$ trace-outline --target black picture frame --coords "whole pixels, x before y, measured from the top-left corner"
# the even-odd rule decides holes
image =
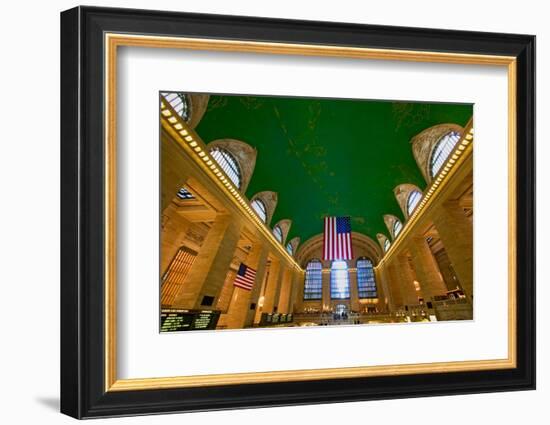
[[[78,7],[61,13],[61,357],[61,412],[76,418],[81,418],[322,403],[535,389],[535,37],[530,35],[504,34],[321,22],[122,9]],[[105,302],[104,278],[105,266],[104,213],[105,153],[102,141],[104,136],[104,36],[105,32],[176,36],[354,47],[513,56],[517,59],[517,167],[517,312],[517,367],[512,369],[336,379],[129,391],[105,392]]]

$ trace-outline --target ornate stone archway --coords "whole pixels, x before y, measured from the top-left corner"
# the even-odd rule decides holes
[[[207,149],[210,150],[217,148],[223,149],[227,151],[237,160],[241,174],[241,185],[240,189],[241,193],[245,193],[253,174],[256,162],[257,150],[248,144],[242,141],[234,139],[217,139],[207,144]]]
[[[433,149],[442,137],[451,132],[456,132],[462,135],[464,130],[463,127],[453,123],[446,123],[433,126],[424,130],[420,133],[412,138],[411,140],[413,155],[427,183],[431,183],[432,179],[430,171],[430,161]]]

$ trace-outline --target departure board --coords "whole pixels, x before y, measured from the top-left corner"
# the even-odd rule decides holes
[[[175,309],[162,309],[161,313],[160,330],[162,332],[172,332],[196,330],[211,330],[215,329],[220,316],[220,311],[214,310],[197,310]]]

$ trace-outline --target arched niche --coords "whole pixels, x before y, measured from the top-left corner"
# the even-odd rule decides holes
[[[160,93],[170,105],[174,108],[175,112],[183,118],[191,128],[195,128],[202,118],[207,108],[209,99],[209,95],[203,94],[191,94],[179,91],[167,91]]]
[[[401,227],[403,226],[402,222],[395,216],[393,215],[387,214],[383,216],[384,221],[389,232],[392,238],[394,239],[398,236],[395,234],[396,226],[401,225]]]
[[[283,219],[276,223],[273,227],[274,230],[276,228],[275,227],[279,226],[282,232],[282,242],[280,242],[284,245],[286,240],[288,236],[289,231],[292,224],[292,221],[289,219]]]
[[[240,171],[241,182],[240,189],[241,193],[245,193],[251,179],[255,166],[257,155],[257,149],[242,141],[234,139],[218,139],[207,144],[207,149],[210,151],[216,148],[219,148],[227,151],[237,160]]]
[[[464,131],[463,127],[453,123],[445,123],[443,124],[439,124],[426,129],[411,139],[413,155],[427,183],[431,183],[432,179],[430,171],[430,161],[433,150],[439,141],[446,135],[451,132],[456,132],[462,135]]]
[[[188,123],[191,128],[196,128],[204,115],[206,111],[208,104],[209,99],[209,95],[205,94],[188,94],[187,97],[188,98],[190,115],[189,116]]]
[[[259,199],[266,207],[266,224],[269,226],[277,204],[278,196],[276,192],[270,191],[264,191],[258,193],[253,196],[250,202],[252,204],[255,199]]]
[[[298,249],[298,247],[300,243],[300,237],[294,237],[289,241],[287,245],[290,245],[292,248],[293,255],[295,255]]]
[[[407,202],[411,193],[417,191],[421,194],[423,193],[416,185],[410,184],[401,184],[394,188],[394,194],[397,201],[402,211],[405,218],[409,219],[409,214],[407,210]]]
[[[383,234],[379,233],[377,235],[377,239],[381,249],[383,253],[385,253],[391,244],[390,240]],[[387,249],[386,247],[387,245]]]

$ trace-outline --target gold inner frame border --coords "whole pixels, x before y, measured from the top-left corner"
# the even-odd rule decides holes
[[[105,352],[104,391],[127,391],[225,385],[365,377],[506,369],[515,368],[517,364],[516,341],[516,253],[516,133],[516,57],[505,56],[367,48],[212,39],[187,38],[106,33],[104,37],[105,56],[104,69],[105,128],[104,133],[105,161],[105,272],[104,278],[105,300]],[[507,359],[481,360],[336,368],[184,376],[118,379],[116,371],[117,355],[116,292],[116,127],[117,50],[120,46],[260,53],[271,54],[334,57],[415,62],[503,66],[507,68],[508,76],[508,305],[508,355]]]

